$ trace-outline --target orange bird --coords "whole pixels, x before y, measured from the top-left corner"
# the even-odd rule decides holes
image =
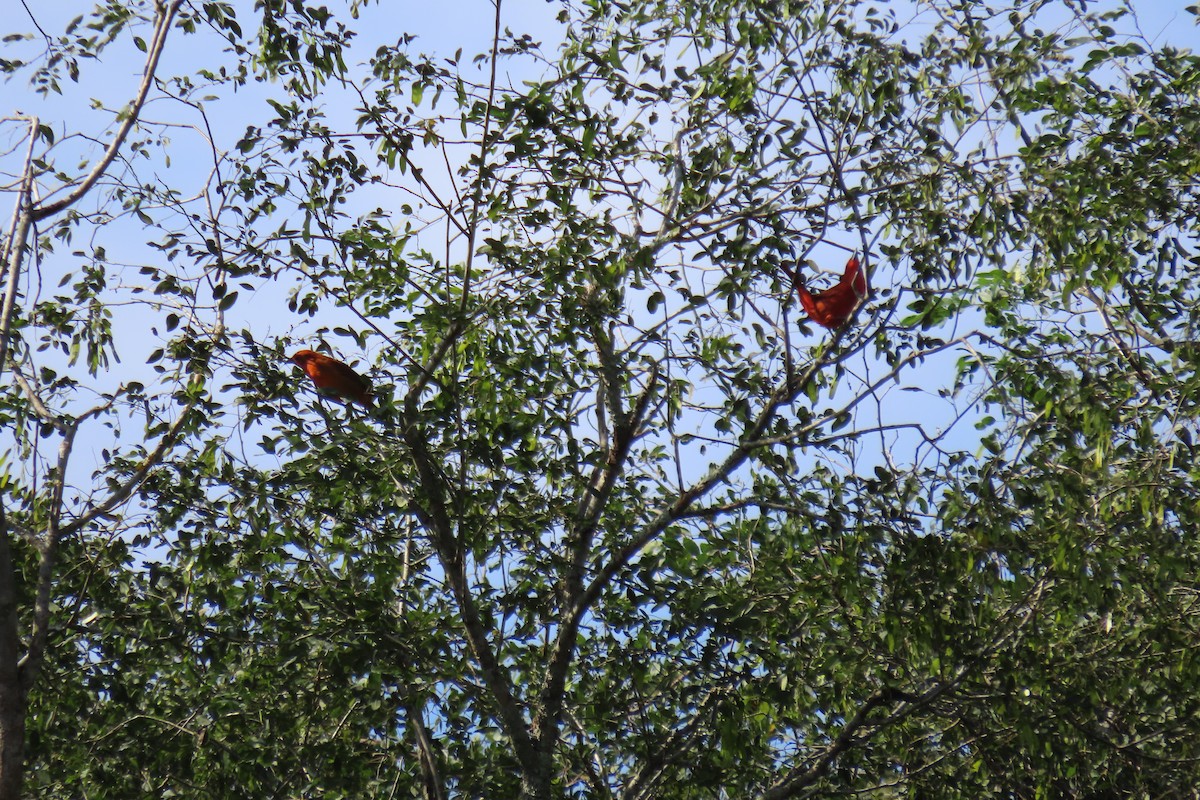
[[[823,291],[813,294],[804,286],[798,272],[793,275],[801,305],[812,320],[829,329],[839,328],[847,322],[859,304],[867,296],[867,283],[865,274],[860,270],[860,263],[856,256],[852,256],[847,263],[842,277],[837,284]]]
[[[290,357],[289,361],[301,367],[322,394],[339,400],[357,403],[367,409],[374,409],[374,403],[370,382],[344,363],[329,356],[307,349],[301,349]]]

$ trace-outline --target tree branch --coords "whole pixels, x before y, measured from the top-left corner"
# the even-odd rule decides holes
[[[99,162],[77,187],[66,196],[57,201],[31,209],[31,216],[34,221],[42,220],[68,208],[84,196],[104,174],[115,159],[126,138],[138,121],[150,89],[154,82],[156,71],[170,27],[178,10],[182,4],[182,0],[172,0],[168,4],[159,7],[154,33],[148,47],[142,82],[126,116]]]
[[[46,534],[39,547],[39,561],[32,627],[26,652],[18,663],[20,685],[22,694],[27,697],[41,666],[49,631],[51,590],[58,547],[62,534],[60,525],[66,481],[66,473],[78,428],[78,423],[67,426],[64,431],[56,467],[52,479],[51,499]]]
[[[191,383],[196,387],[188,390],[196,392],[196,396],[188,400],[173,423],[155,448],[143,461],[135,472],[103,502],[84,513],[74,521],[62,528],[62,536],[70,535],[80,530],[101,516],[107,514],[130,497],[137,488],[143,483],[150,472],[159,464],[166,453],[174,444],[199,399],[199,387],[194,385],[203,379],[199,374],[192,374]]]
[[[795,797],[826,774],[837,757],[865,739],[927,706],[962,683],[971,672],[979,668],[989,656],[997,652],[1005,643],[1014,640],[1023,627],[1031,621],[1049,583],[1043,578],[1033,585],[1020,601],[1012,605],[1001,619],[1004,623],[991,641],[963,662],[952,677],[938,681],[919,694],[908,693],[892,687],[886,687],[876,691],[843,728],[840,734],[816,757],[817,761],[806,768],[797,768],[763,793],[762,800],[784,800]],[[869,713],[876,708],[900,700],[900,707],[875,724],[869,734],[859,735],[860,731],[867,726]],[[817,793],[814,789],[805,794],[806,798]]]
[[[407,705],[407,715],[418,750],[418,758],[424,784],[425,800],[445,800],[445,797],[432,744],[427,727],[424,722],[422,712],[415,697],[411,697]]]
[[[727,688],[717,687],[709,691],[699,703],[693,716],[686,724],[674,729],[652,756],[645,762],[627,784],[625,794],[626,800],[642,800],[654,797],[653,793],[667,768],[678,760],[700,732],[700,724],[704,719],[716,706],[718,702],[727,696]]]
[[[11,326],[28,235],[32,225],[32,189],[34,172],[33,161],[34,145],[37,137],[38,119],[34,116],[30,121],[29,144],[9,236],[6,244],[4,264],[7,274],[3,306],[0,310],[0,376],[7,366],[11,337]]]
[[[418,518],[431,532],[432,540],[463,621],[467,643],[480,668],[484,682],[497,707],[500,724],[511,739],[519,761],[527,774],[536,774],[538,765],[537,752],[507,674],[499,664],[467,581],[463,548],[454,533],[454,527],[444,500],[446,483],[435,464],[424,437],[416,424],[416,398],[411,396],[406,399],[408,418],[403,426],[402,435],[411,455],[424,490],[420,498],[415,498],[410,502]]]
[[[576,637],[581,617],[575,613],[583,588],[583,579],[588,555],[603,511],[627,460],[633,442],[636,438],[658,380],[658,364],[655,363],[645,387],[634,408],[614,423],[613,445],[608,452],[605,466],[592,485],[596,486],[587,516],[577,521],[577,529],[573,534],[571,561],[564,580],[563,617],[540,693],[533,723],[533,733],[538,739],[544,756],[548,757],[558,737],[557,723],[562,707],[567,673],[576,651]]]
[[[783,780],[770,788],[762,795],[763,800],[784,800],[795,796],[802,789],[807,787],[826,773],[837,757],[857,743],[857,735],[860,729],[866,725],[870,712],[889,701],[893,693],[889,690],[879,690],[872,695],[859,709],[852,719],[844,726],[841,732],[808,769],[794,771]]]
[[[577,627],[583,616],[620,570],[671,524],[684,516],[698,499],[705,495],[744,463],[758,446],[759,439],[775,417],[779,407],[794,400],[825,364],[823,356],[829,352],[846,330],[842,328],[831,342],[831,348],[817,358],[794,380],[786,380],[774,391],[766,404],[724,461],[710,469],[706,475],[688,489],[680,493],[672,503],[665,507],[606,563],[598,568],[596,575],[584,591],[574,609],[570,621],[571,627]]]
[[[471,285],[471,272],[475,248],[474,244],[478,232],[479,210],[482,202],[484,171],[484,160],[487,152],[494,99],[501,21],[502,0],[494,0],[495,11],[489,92],[482,133],[480,139],[479,170],[471,213],[466,232],[467,240],[467,250],[464,267],[463,287],[459,311],[462,318],[466,314]],[[422,373],[410,386],[407,397],[416,398],[432,378],[434,373],[458,339],[467,329],[466,323],[460,318],[451,324],[446,334],[426,364],[420,367]]]

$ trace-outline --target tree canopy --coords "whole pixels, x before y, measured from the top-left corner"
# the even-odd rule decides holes
[[[116,1],[76,12],[37,8],[13,19],[0,69],[29,102],[4,120],[3,194],[14,209],[3,243],[0,412],[5,434],[0,513],[0,797],[445,798],[1184,797],[1200,782],[1200,470],[1196,460],[1200,202],[1200,59],[1166,34],[1146,35],[1134,8],[1119,2],[664,0],[455,4],[414,14],[389,3]],[[374,410],[325,398],[287,358],[304,348],[335,356],[371,381]],[[810,319],[796,292],[829,290],[854,256],[868,280],[848,318]]]

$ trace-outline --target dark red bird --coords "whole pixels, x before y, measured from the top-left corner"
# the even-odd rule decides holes
[[[813,294],[804,285],[798,273],[794,276],[801,305],[813,321],[829,329],[835,329],[845,324],[850,318],[860,302],[867,297],[867,286],[866,275],[860,270],[860,261],[853,255],[847,263],[842,277],[837,284],[823,291]]]
[[[301,367],[322,394],[341,400],[359,404],[367,409],[374,409],[374,403],[370,382],[344,363],[329,356],[307,349],[301,349],[289,358],[291,362]]]

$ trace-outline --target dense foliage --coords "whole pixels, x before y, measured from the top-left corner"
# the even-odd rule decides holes
[[[6,239],[0,416],[7,436],[0,550],[0,797],[45,797],[517,797],[662,798],[1187,796],[1200,781],[1200,467],[1196,467],[1200,184],[1200,57],[1143,36],[1132,8],[1091,2],[791,2],[787,0],[599,0],[445,8],[479,55],[394,5],[120,0],[68,20],[45,8],[6,23],[35,33],[11,40],[0,66],[40,111],[4,119],[6,193],[17,211]],[[285,359],[302,346],[329,351],[373,380],[376,414],[323,400]],[[805,318],[792,275],[816,289],[832,285],[854,252],[870,277],[870,295],[847,325],[828,331]],[[100,79],[144,57],[145,80]]]

